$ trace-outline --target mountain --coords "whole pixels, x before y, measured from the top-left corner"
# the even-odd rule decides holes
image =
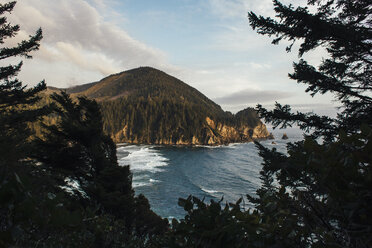
[[[270,135],[265,126],[259,119],[254,109],[250,108],[241,111],[234,115],[224,111],[219,106],[197,90],[176,78],[156,69],[149,67],[141,67],[109,76],[100,81],[64,89],[73,96],[84,96],[95,99],[100,103],[104,122],[104,130],[118,143],[165,144],[173,144],[184,145],[197,144],[214,145],[235,142],[247,142],[253,139],[266,138]],[[51,92],[58,89],[50,88]]]

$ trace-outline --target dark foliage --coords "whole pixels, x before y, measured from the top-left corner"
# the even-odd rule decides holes
[[[56,125],[44,125],[45,131],[43,138],[37,140],[35,155],[38,161],[43,162],[44,168],[51,172],[61,186],[66,187],[75,193],[76,199],[85,208],[95,209],[96,217],[106,215],[122,225],[122,232],[129,236],[133,235],[138,238],[148,238],[166,231],[168,223],[151,211],[147,199],[142,196],[135,197],[132,187],[132,175],[128,166],[120,167],[117,163],[116,146],[110,138],[104,134],[100,109],[96,101],[81,97],[75,103],[67,93],[54,94],[50,97],[56,102],[57,106],[55,113],[58,119]],[[75,188],[66,184],[66,180],[79,182]]]
[[[185,219],[173,224],[174,233],[170,240],[182,247],[344,247],[361,248],[372,247],[372,176],[371,163],[372,141],[371,100],[372,10],[370,0],[308,0],[308,7],[295,8],[291,5],[287,6],[274,0],[275,19],[258,16],[251,11],[248,15],[251,26],[261,34],[275,37],[272,43],[276,44],[284,39],[291,41],[287,49],[288,53],[296,41],[300,42],[299,53],[300,58],[306,53],[321,46],[328,52],[329,58],[323,60],[317,69],[302,59],[294,65],[294,72],[288,77],[308,86],[306,90],[312,95],[331,92],[340,103],[340,113],[334,118],[319,116],[313,113],[292,113],[290,106],[277,103],[274,110],[270,111],[258,105],[258,114],[277,127],[286,127],[296,124],[307,133],[304,140],[287,146],[287,153],[283,154],[266,148],[260,143],[256,143],[264,162],[261,177],[263,185],[257,192],[257,197],[247,196],[250,201],[256,205],[255,210],[239,209],[239,202],[229,208],[221,209],[220,204],[213,202],[208,206],[197,198],[180,199],[180,204],[187,212]],[[229,230],[231,238],[237,239],[225,242],[225,230]],[[309,5],[317,10],[313,13],[308,9]]]
[[[45,88],[45,83],[43,82],[32,88],[26,89],[19,80],[15,78],[22,67],[22,61],[19,64],[0,67],[0,131],[0,157],[8,164],[13,163],[26,156],[24,144],[29,134],[27,123],[37,120],[41,115],[45,109],[24,109],[25,104],[31,105],[38,101],[37,93]],[[41,30],[38,30],[35,35],[28,40],[24,40],[16,46],[10,48],[4,47],[0,48],[0,60],[6,62],[8,58],[23,56],[30,59],[30,52],[38,49],[42,34]],[[0,4],[0,35],[0,44],[4,44],[6,40],[13,37],[19,32],[19,25],[11,25],[3,15],[7,12],[11,12],[15,5],[15,1],[4,4]],[[6,168],[5,164],[2,168]],[[0,173],[4,175],[6,173]]]
[[[0,247],[152,247],[153,239],[168,230],[168,222],[162,219],[150,210],[150,205],[144,196],[135,197],[131,183],[131,174],[128,166],[124,167],[117,166],[116,147],[112,140],[103,133],[102,121],[99,106],[95,101],[80,98],[76,103],[67,94],[53,95],[53,104],[40,103],[40,93],[45,87],[44,81],[32,88],[26,88],[16,77],[21,68],[22,63],[0,68],[0,194]],[[35,35],[13,47],[0,47],[0,60],[19,56],[31,58],[30,52],[38,49],[42,34],[40,29]],[[4,13],[12,11],[16,3],[12,2],[0,5],[0,44],[4,44],[5,40],[16,35],[20,26],[8,24]],[[54,115],[54,121],[44,126],[44,136],[37,140],[29,127],[47,115]],[[66,185],[65,179],[75,180],[80,183],[80,191]]]
[[[282,124],[284,128],[287,124],[297,124],[307,132],[310,128],[315,130],[314,137],[323,137],[328,140],[336,137],[340,129],[351,134],[357,132],[363,123],[367,124],[371,123],[371,106],[372,100],[371,96],[372,54],[371,6],[370,2],[365,0],[357,1],[315,1],[309,1],[309,5],[315,5],[319,10],[315,13],[311,13],[307,7],[301,7],[285,6],[278,1],[274,1],[275,10],[279,20],[258,16],[251,12],[249,14],[250,23],[253,29],[257,29],[257,33],[278,37],[272,41],[275,45],[284,38],[292,41],[291,45],[286,49],[290,50],[295,41],[300,42],[299,56],[318,47],[324,47],[329,54],[329,58],[323,60],[318,69],[310,65],[303,59],[294,64],[294,73],[288,74],[290,78],[308,86],[306,90],[313,96],[317,94],[333,93],[335,97],[341,104],[341,111],[336,119],[312,114],[291,113],[289,106],[282,106],[278,104],[273,112],[268,112],[260,106],[258,108],[262,117],[274,122],[275,126]]]

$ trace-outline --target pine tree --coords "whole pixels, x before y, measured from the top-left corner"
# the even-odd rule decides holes
[[[371,157],[372,115],[371,81],[372,69],[372,4],[366,0],[309,0],[307,7],[295,8],[291,5],[287,6],[274,0],[274,8],[277,19],[261,17],[250,11],[249,16],[250,25],[260,34],[276,37],[272,43],[276,44],[285,39],[291,42],[287,49],[288,53],[296,42],[300,42],[298,55],[301,59],[294,64],[294,73],[288,74],[290,78],[308,86],[306,91],[313,95],[331,92],[341,104],[341,112],[334,118],[308,113],[292,113],[290,106],[277,103],[275,109],[270,112],[258,104],[258,113],[275,127],[285,127],[296,124],[307,133],[304,141],[288,145],[288,155],[269,150],[261,145],[257,144],[264,161],[262,174],[265,184],[258,192],[259,198],[250,200],[256,203],[264,222],[274,227],[265,231],[264,237],[271,237],[275,231],[275,243],[280,246],[301,247],[372,247],[372,197],[371,193],[372,183]],[[319,47],[324,47],[329,56],[316,68],[302,58],[304,54]],[[318,9],[313,14],[308,6],[314,6]],[[274,178],[278,183],[272,183]],[[319,142],[320,137],[324,142]]]
[[[136,197],[132,186],[132,175],[128,166],[118,166],[116,152],[116,146],[109,136],[104,133],[103,124],[100,108],[97,102],[83,97],[73,100],[65,91],[59,94],[55,93],[51,97],[55,102],[57,107],[53,113],[58,119],[55,125],[44,125],[44,132],[43,137],[37,140],[37,151],[35,151],[34,156],[51,175],[56,178],[60,186],[69,188],[75,194],[78,201],[86,209],[96,209],[96,216],[104,219],[107,214],[114,220],[108,226],[112,225],[117,222],[121,222],[121,226],[116,227],[128,236],[132,235],[137,238],[145,237],[149,238],[164,232],[167,228],[168,223],[151,211],[147,199],[142,196]],[[65,178],[78,182],[78,187],[71,187],[65,182]]]
[[[306,90],[313,96],[317,94],[333,93],[336,99],[341,102],[342,106],[337,118],[333,119],[326,116],[319,116],[314,114],[292,113],[289,106],[277,104],[275,110],[270,112],[259,106],[260,115],[275,125],[285,127],[295,123],[305,130],[313,129],[313,137],[323,137],[331,141],[341,129],[350,134],[358,132],[362,123],[368,124],[372,123],[371,106],[372,101],[371,94],[372,88],[371,84],[372,66],[372,46],[371,42],[372,30],[371,3],[367,0],[350,1],[340,0],[335,1],[309,0],[308,6],[317,6],[317,13],[311,13],[308,7],[299,7],[295,9],[292,5],[287,6],[282,4],[278,1],[274,0],[274,9],[279,20],[258,16],[252,12],[248,13],[250,24],[259,34],[277,37],[271,43],[278,44],[283,38],[292,42],[287,48],[287,52],[291,50],[296,41],[301,42],[298,54],[300,58],[306,53],[319,47],[324,47],[328,53],[329,58],[323,60],[317,69],[302,58],[299,62],[294,63],[294,73],[288,74],[290,78],[308,86]]]
[[[26,156],[25,152],[28,150],[25,146],[29,133],[27,123],[37,120],[43,113],[45,109],[36,109],[31,110],[29,106],[31,106],[39,100],[38,93],[45,88],[45,83],[41,82],[36,86],[32,88],[26,88],[16,77],[20,71],[22,66],[22,62],[18,63],[19,64],[0,67],[0,153],[1,161],[6,161],[7,165],[11,163],[15,163],[20,159]],[[4,62],[11,58],[18,57],[32,58],[29,53],[38,49],[42,38],[42,32],[40,28],[36,33],[27,40],[24,40],[13,47],[0,47],[0,60]],[[6,40],[15,36],[21,28],[17,25],[11,25],[4,16],[6,12],[10,13],[17,2],[9,2],[11,3],[0,4],[0,45],[5,44]]]
[[[194,197],[179,200],[179,204],[187,213],[185,218],[172,224],[173,231],[167,238],[167,242],[178,247],[337,247],[363,248],[372,247],[372,125],[371,119],[372,31],[372,4],[366,0],[308,0],[308,6],[317,7],[315,13],[310,12],[310,8],[287,6],[273,0],[277,19],[261,17],[250,11],[249,18],[251,26],[263,35],[276,36],[272,43],[276,44],[285,38],[291,42],[286,51],[292,50],[294,42],[300,42],[299,57],[320,46],[325,47],[330,58],[324,59],[318,69],[310,65],[303,59],[294,64],[294,72],[288,76],[296,81],[308,85],[307,92],[313,95],[329,92],[334,94],[336,98],[342,105],[341,111],[336,118],[308,113],[292,113],[290,106],[277,103],[275,109],[270,111],[259,105],[257,109],[260,115],[276,127],[285,127],[297,124],[306,132],[305,140],[287,145],[287,155],[267,148],[256,141],[263,162],[263,168],[261,172],[262,186],[257,192],[257,197],[247,197],[255,205],[255,209],[246,210],[241,208],[241,200],[222,209],[220,204],[212,201],[209,205]]]

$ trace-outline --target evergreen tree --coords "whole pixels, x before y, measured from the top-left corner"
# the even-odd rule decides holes
[[[39,99],[38,93],[45,89],[45,83],[41,82],[35,87],[27,88],[16,77],[22,68],[22,63],[0,67],[0,194],[0,247],[7,247],[25,242],[28,244],[47,237],[56,230],[51,221],[51,212],[56,210],[55,205],[65,200],[55,194],[51,181],[40,171],[30,159],[32,149],[30,136],[32,132],[29,128],[29,124],[36,121],[44,115],[49,112],[49,107],[39,108],[35,105]],[[0,60],[5,64],[9,59],[13,59],[18,57],[31,58],[30,52],[38,50],[42,36],[41,28],[34,35],[12,47],[6,47],[7,39],[13,38],[20,30],[20,26],[10,24],[5,16],[6,12],[11,14],[16,2],[0,3]],[[66,219],[71,220],[66,212]],[[53,199],[48,199],[48,193]],[[48,229],[44,227],[49,223]]]
[[[276,44],[285,39],[292,41],[286,50],[290,52],[296,41],[300,42],[299,53],[300,61],[294,64],[294,72],[288,75],[292,79],[307,85],[306,91],[313,96],[317,94],[333,93],[335,97],[341,104],[341,112],[334,118],[319,116],[313,113],[292,113],[290,106],[277,103],[274,111],[269,111],[258,105],[258,113],[275,127],[285,127],[297,124],[304,132],[309,132],[304,141],[288,145],[288,155],[269,150],[257,143],[264,161],[262,176],[266,185],[258,191],[259,199],[253,199],[262,215],[263,221],[271,225],[276,231],[276,243],[283,246],[298,247],[372,247],[372,241],[372,172],[371,168],[372,104],[371,91],[372,59],[372,4],[366,0],[332,0],[328,1],[308,0],[308,6],[315,6],[317,10],[314,14],[306,7],[295,8],[291,5],[287,6],[274,0],[274,7],[277,19],[261,17],[250,11],[249,16],[250,24],[258,33],[275,37],[272,43]],[[301,58],[306,53],[321,46],[325,48],[329,56],[316,68]],[[322,139],[324,143],[319,143],[318,137]],[[275,177],[277,184],[272,183]]]
[[[350,134],[358,132],[362,123],[368,124],[372,123],[371,106],[372,101],[371,94],[372,88],[371,84],[372,66],[372,46],[371,42],[372,30],[371,3],[367,0],[353,0],[349,1],[339,0],[335,1],[309,0],[308,5],[317,7],[317,13],[311,13],[308,7],[296,7],[284,5],[278,1],[274,0],[275,11],[279,20],[257,16],[254,12],[249,12],[249,20],[253,29],[257,29],[258,34],[276,36],[272,43],[277,45],[283,38],[292,42],[287,48],[287,52],[291,50],[296,41],[301,42],[298,54],[300,58],[306,53],[319,47],[324,47],[328,53],[329,58],[323,60],[318,69],[311,65],[303,59],[298,62],[294,63],[294,73],[288,74],[290,78],[308,86],[306,90],[313,96],[317,94],[333,93],[336,99],[341,102],[342,106],[337,118],[333,119],[326,116],[318,116],[314,114],[292,113],[290,107],[277,104],[275,110],[270,112],[259,106],[260,114],[276,127],[280,125],[284,127],[295,123],[305,130],[313,129],[313,137],[322,137],[328,140],[333,140],[341,129]]]
[[[130,238],[145,238],[149,239],[166,231],[168,223],[151,211],[147,199],[142,196],[135,197],[132,187],[132,175],[128,166],[118,166],[116,152],[116,146],[109,136],[104,133],[100,107],[96,101],[81,97],[75,101],[66,92],[51,95],[57,107],[53,113],[58,119],[55,125],[43,125],[45,130],[43,136],[37,140],[34,156],[61,186],[74,192],[76,199],[85,210],[95,209],[94,213],[99,219],[108,220],[105,228],[115,228],[127,238],[112,239],[112,242],[126,242]],[[107,235],[104,231],[101,238],[97,237],[95,242],[108,242]],[[73,188],[68,182],[77,181],[79,183]],[[107,244],[102,246],[110,247],[111,241]]]
[[[308,113],[292,113],[290,106],[277,103],[275,109],[270,111],[259,105],[257,109],[260,115],[276,127],[285,127],[297,124],[307,133],[304,140],[287,146],[287,154],[268,149],[256,142],[263,160],[263,168],[261,172],[262,186],[257,192],[257,197],[247,197],[257,207],[253,210],[241,209],[241,201],[221,209],[220,204],[213,202],[209,205],[194,197],[180,200],[179,204],[188,212],[185,218],[179,221],[174,220],[172,233],[167,238],[167,242],[179,247],[342,247],[363,248],[372,247],[372,139],[371,103],[372,47],[372,4],[366,0],[308,0],[308,6],[295,8],[291,5],[287,6],[274,0],[274,9],[277,14],[275,19],[258,16],[251,11],[248,16],[251,26],[263,35],[275,36],[274,45],[284,39],[291,41],[286,51],[292,50],[294,42],[300,42],[299,57],[320,46],[325,47],[329,57],[323,60],[318,69],[310,65],[303,59],[294,64],[294,73],[289,74],[289,78],[308,85],[307,91],[312,95],[329,92],[334,94],[337,100],[342,104],[341,111],[335,118]],[[309,10],[316,8],[315,14]]]
[[[32,88],[26,88],[16,77],[22,66],[22,62],[15,65],[11,65],[0,67],[0,156],[6,164],[1,166],[3,169],[12,163],[16,163],[20,159],[26,157],[27,146],[25,146],[29,133],[27,123],[37,120],[42,114],[45,109],[35,109],[25,108],[26,105],[30,106],[37,102],[39,98],[37,94],[45,88],[45,83],[43,82]],[[42,32],[40,28],[36,33],[27,40],[22,41],[13,47],[0,47],[0,60],[4,62],[11,58],[20,57],[31,58],[30,52],[34,51],[38,49],[42,38]],[[5,44],[6,40],[17,35],[20,28],[18,25],[11,25],[5,16],[6,12],[10,13],[17,2],[8,2],[10,3],[0,4],[0,45]],[[0,174],[5,175],[5,173]]]

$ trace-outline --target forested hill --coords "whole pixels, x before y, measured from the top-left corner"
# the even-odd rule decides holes
[[[100,81],[65,89],[64,90],[74,96],[84,96],[97,100],[101,106],[104,122],[104,130],[117,142],[156,144],[180,144],[184,145],[195,144],[206,144],[213,145],[234,142],[246,142],[256,138],[267,138],[269,134],[253,109],[249,108],[234,115],[229,112],[224,112],[221,107],[194,88],[176,78],[156,69],[148,67],[142,67],[109,76]],[[55,87],[49,90],[57,90]]]

